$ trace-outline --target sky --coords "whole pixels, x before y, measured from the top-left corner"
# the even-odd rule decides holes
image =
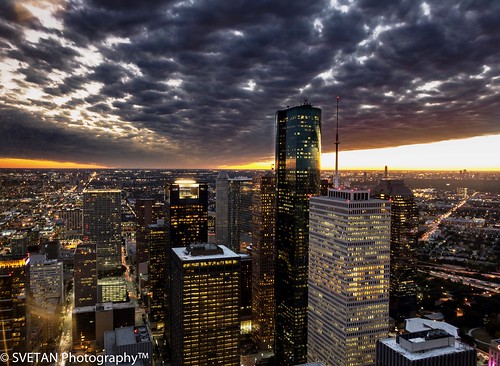
[[[317,1],[289,0],[162,0],[0,0],[0,167],[21,166],[32,163],[47,167],[57,163],[65,167],[195,168],[268,167],[274,158],[275,111],[307,101],[322,109],[323,167],[330,168],[334,149],[335,96],[341,96],[339,113],[342,167],[440,169],[500,169],[500,2],[488,0],[384,0],[339,0]]]

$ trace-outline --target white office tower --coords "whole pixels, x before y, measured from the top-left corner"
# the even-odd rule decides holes
[[[386,337],[388,331],[390,244],[390,201],[371,199],[368,191],[330,189],[327,196],[317,196],[310,199],[309,229],[308,338],[308,362],[321,362],[328,366],[366,366],[375,364],[375,349],[377,340]]]

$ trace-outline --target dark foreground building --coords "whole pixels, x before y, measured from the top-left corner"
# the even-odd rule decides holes
[[[185,248],[172,248],[171,311],[171,322],[172,366],[204,366],[211,365],[240,366],[239,338],[240,332],[240,275],[241,271],[240,256],[223,246],[218,246],[214,244],[190,244]]]

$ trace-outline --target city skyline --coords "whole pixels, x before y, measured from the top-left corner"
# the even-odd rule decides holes
[[[167,1],[126,2],[49,0],[33,2],[10,0],[0,4],[0,54],[4,60],[0,69],[0,136],[0,167],[177,168],[234,168],[239,166],[269,168],[273,159],[274,111],[301,104],[304,98],[323,110],[323,169],[330,169],[334,144],[335,96],[341,95],[341,168],[375,169],[387,164],[393,169],[500,170],[500,166],[491,155],[500,142],[498,77],[500,54],[497,48],[499,5],[494,2],[472,3],[461,1],[393,2],[390,7],[376,2],[319,1],[312,4],[295,1],[265,3],[208,1],[187,2]],[[429,147],[440,153],[425,158]],[[359,166],[358,161],[369,161],[369,166]]]

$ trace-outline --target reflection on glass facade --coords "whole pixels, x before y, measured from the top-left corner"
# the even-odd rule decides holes
[[[172,366],[205,366],[209,365],[240,366],[239,344],[240,324],[240,257],[226,247],[213,244],[194,244],[184,248],[173,248],[171,253],[172,259],[172,282],[171,297],[172,313],[171,318]]]
[[[418,211],[413,192],[404,184],[403,180],[395,179],[382,179],[379,183],[372,191],[373,197],[391,201],[391,267],[390,290],[390,314],[395,320],[400,322],[409,317],[416,315],[417,305],[417,293],[415,279],[416,272],[412,269],[416,266],[416,248],[418,237]]]
[[[313,197],[310,202],[309,295],[308,358],[310,362],[315,361],[323,362],[327,366],[355,366],[375,364],[375,347],[377,340],[387,336],[389,324],[388,308],[389,300],[390,202],[382,200],[369,199],[369,191],[330,190],[328,196]]]
[[[276,265],[276,335],[275,344],[276,358],[279,365],[294,365],[306,362],[307,350],[308,240],[309,197],[320,194],[321,110],[306,104],[276,112],[277,133],[276,140],[277,197],[276,228],[276,248],[277,252]]]

